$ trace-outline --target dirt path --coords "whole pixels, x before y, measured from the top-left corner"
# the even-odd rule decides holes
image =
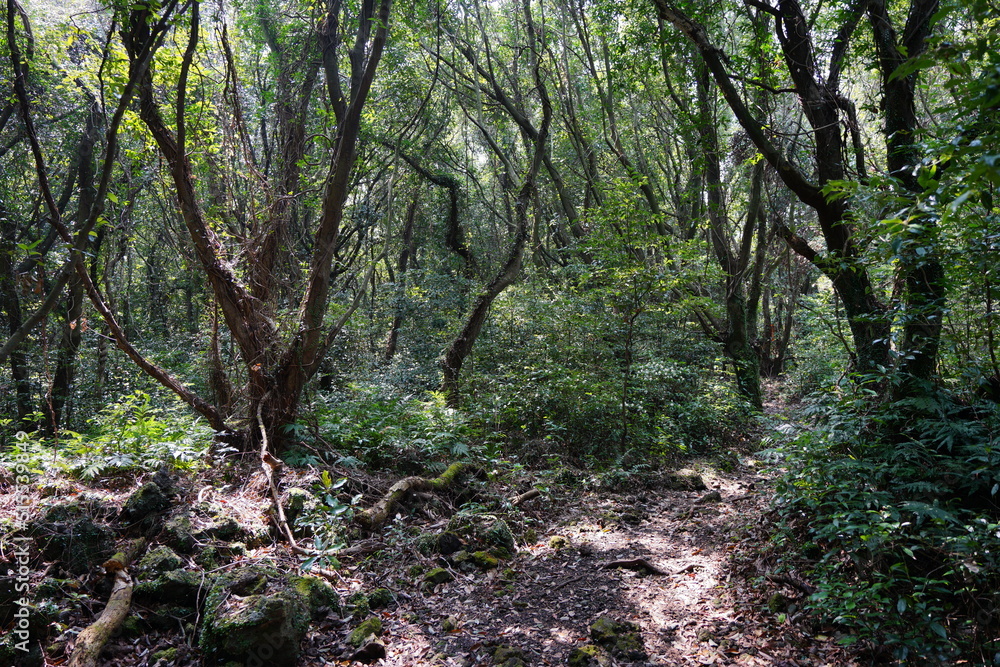
[[[498,644],[519,649],[528,665],[565,665],[572,648],[588,644],[590,624],[603,615],[639,625],[648,657],[634,661],[619,659],[611,664],[690,665],[851,665],[829,636],[810,634],[788,620],[789,614],[769,611],[760,591],[753,593],[731,565],[730,553],[750,548],[770,496],[768,481],[752,469],[741,467],[740,473],[703,475],[709,489],[696,491],[645,490],[630,494],[597,494],[532,501],[547,506],[548,530],[536,543],[523,548],[507,569],[465,574],[428,592],[404,585],[406,559],[393,559],[357,575],[354,585],[385,585],[398,591],[396,608],[382,612],[388,665],[442,665],[466,667],[489,664]],[[337,649],[319,627],[308,651],[317,666],[325,663]],[[611,561],[642,558],[665,574],[604,567]]]

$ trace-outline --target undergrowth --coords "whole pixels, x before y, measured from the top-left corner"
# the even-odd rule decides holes
[[[1000,600],[1000,514],[997,503],[1000,486],[1000,417],[995,404],[966,406],[937,390],[881,407],[871,396],[860,394],[838,400],[812,397],[806,404],[816,426],[780,448],[787,471],[778,485],[777,505],[786,528],[774,537],[783,570],[799,569],[817,588],[805,603],[821,620],[839,625],[845,632],[844,644],[858,643],[876,658],[892,658],[907,664],[954,664],[962,659],[975,664],[995,664],[1000,658],[998,607]]]

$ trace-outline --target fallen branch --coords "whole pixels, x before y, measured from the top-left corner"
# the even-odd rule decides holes
[[[650,574],[657,575],[667,575],[668,573],[662,570],[643,558],[636,558],[634,559],[622,559],[604,563],[601,567],[605,569],[620,568],[628,569],[638,571],[644,571]]]
[[[370,508],[356,513],[354,521],[366,530],[371,531],[385,523],[395,510],[397,506],[412,492],[430,491],[440,491],[448,488],[465,472],[470,469],[469,463],[457,462],[447,468],[439,477],[432,479],[414,476],[405,478],[395,483],[381,499]]]
[[[105,608],[95,622],[82,631],[77,637],[73,651],[67,665],[71,667],[96,667],[101,653],[108,641],[115,633],[126,617],[130,609],[133,587],[132,579],[128,572],[127,567],[147,542],[142,539],[133,542],[127,551],[117,553],[104,564],[106,573],[114,576],[114,585]]]
[[[533,487],[532,489],[511,499],[511,504],[516,507],[524,503],[541,495],[541,490]]]

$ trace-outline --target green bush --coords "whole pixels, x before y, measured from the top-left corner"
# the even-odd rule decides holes
[[[818,590],[808,598],[807,606],[822,618],[850,632],[844,643],[862,642],[904,661],[916,659],[950,665],[960,658],[979,664],[991,662],[1000,645],[996,638],[1000,625],[995,611],[1000,600],[1000,528],[997,495],[1000,484],[1000,452],[996,406],[964,407],[938,392],[864,412],[873,402],[862,397],[838,402],[813,401],[812,410],[819,423],[782,448],[788,468],[778,487],[778,508],[788,530],[777,537],[784,554],[789,541],[799,547],[797,554],[781,556],[783,568],[801,567]]]

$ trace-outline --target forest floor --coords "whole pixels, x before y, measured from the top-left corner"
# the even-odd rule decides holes
[[[637,651],[601,654],[601,665],[774,665],[788,667],[861,664],[840,643],[836,629],[819,626],[799,609],[809,585],[788,577],[767,577],[777,555],[767,546],[774,475],[748,452],[740,456],[686,462],[684,470],[625,476],[614,485],[579,483],[586,471],[564,470],[576,483],[551,478],[538,497],[516,504],[509,501],[532,485],[532,472],[522,469],[517,480],[481,482],[471,501],[452,492],[418,495],[385,527],[366,541],[355,542],[354,555],[341,558],[342,568],[326,574],[344,602],[382,587],[391,593],[392,602],[371,612],[381,620],[382,664],[395,667],[418,665],[457,667],[497,664],[498,648],[522,660],[504,665],[566,665],[574,649],[593,643],[591,626],[602,617],[630,624],[642,639]],[[74,575],[42,560],[34,587],[45,577],[59,577],[65,609],[57,615],[46,643],[45,665],[64,665],[76,632],[91,623],[104,606],[99,565]],[[202,666],[195,626],[181,620],[172,626],[119,634],[107,647],[102,664],[124,667]],[[473,523],[508,521],[518,541],[516,553],[491,568],[461,566],[451,557],[419,547],[419,536],[437,536],[453,527],[464,512]],[[195,479],[180,480],[172,512],[211,503],[266,531],[266,487],[253,476],[241,485],[224,485],[211,470]],[[356,649],[347,644],[348,635],[366,614],[348,606],[313,623],[304,640],[298,666],[348,665]],[[120,484],[83,485],[77,481],[49,480],[32,495],[40,513],[60,502],[96,497],[108,524],[137,486]],[[196,554],[185,557],[185,568],[206,573],[252,564],[276,566],[283,571],[297,571],[302,561],[272,537],[238,557],[208,566]],[[361,505],[371,503],[392,481],[373,476],[351,482],[366,490]],[[288,474],[285,484],[316,488],[317,470]],[[0,511],[13,511],[15,487],[0,482]],[[430,587],[422,574],[442,566],[454,579]],[[141,620],[154,612],[136,601],[131,612]],[[174,648],[169,664],[152,658]],[[62,631],[62,649],[54,634]]]

